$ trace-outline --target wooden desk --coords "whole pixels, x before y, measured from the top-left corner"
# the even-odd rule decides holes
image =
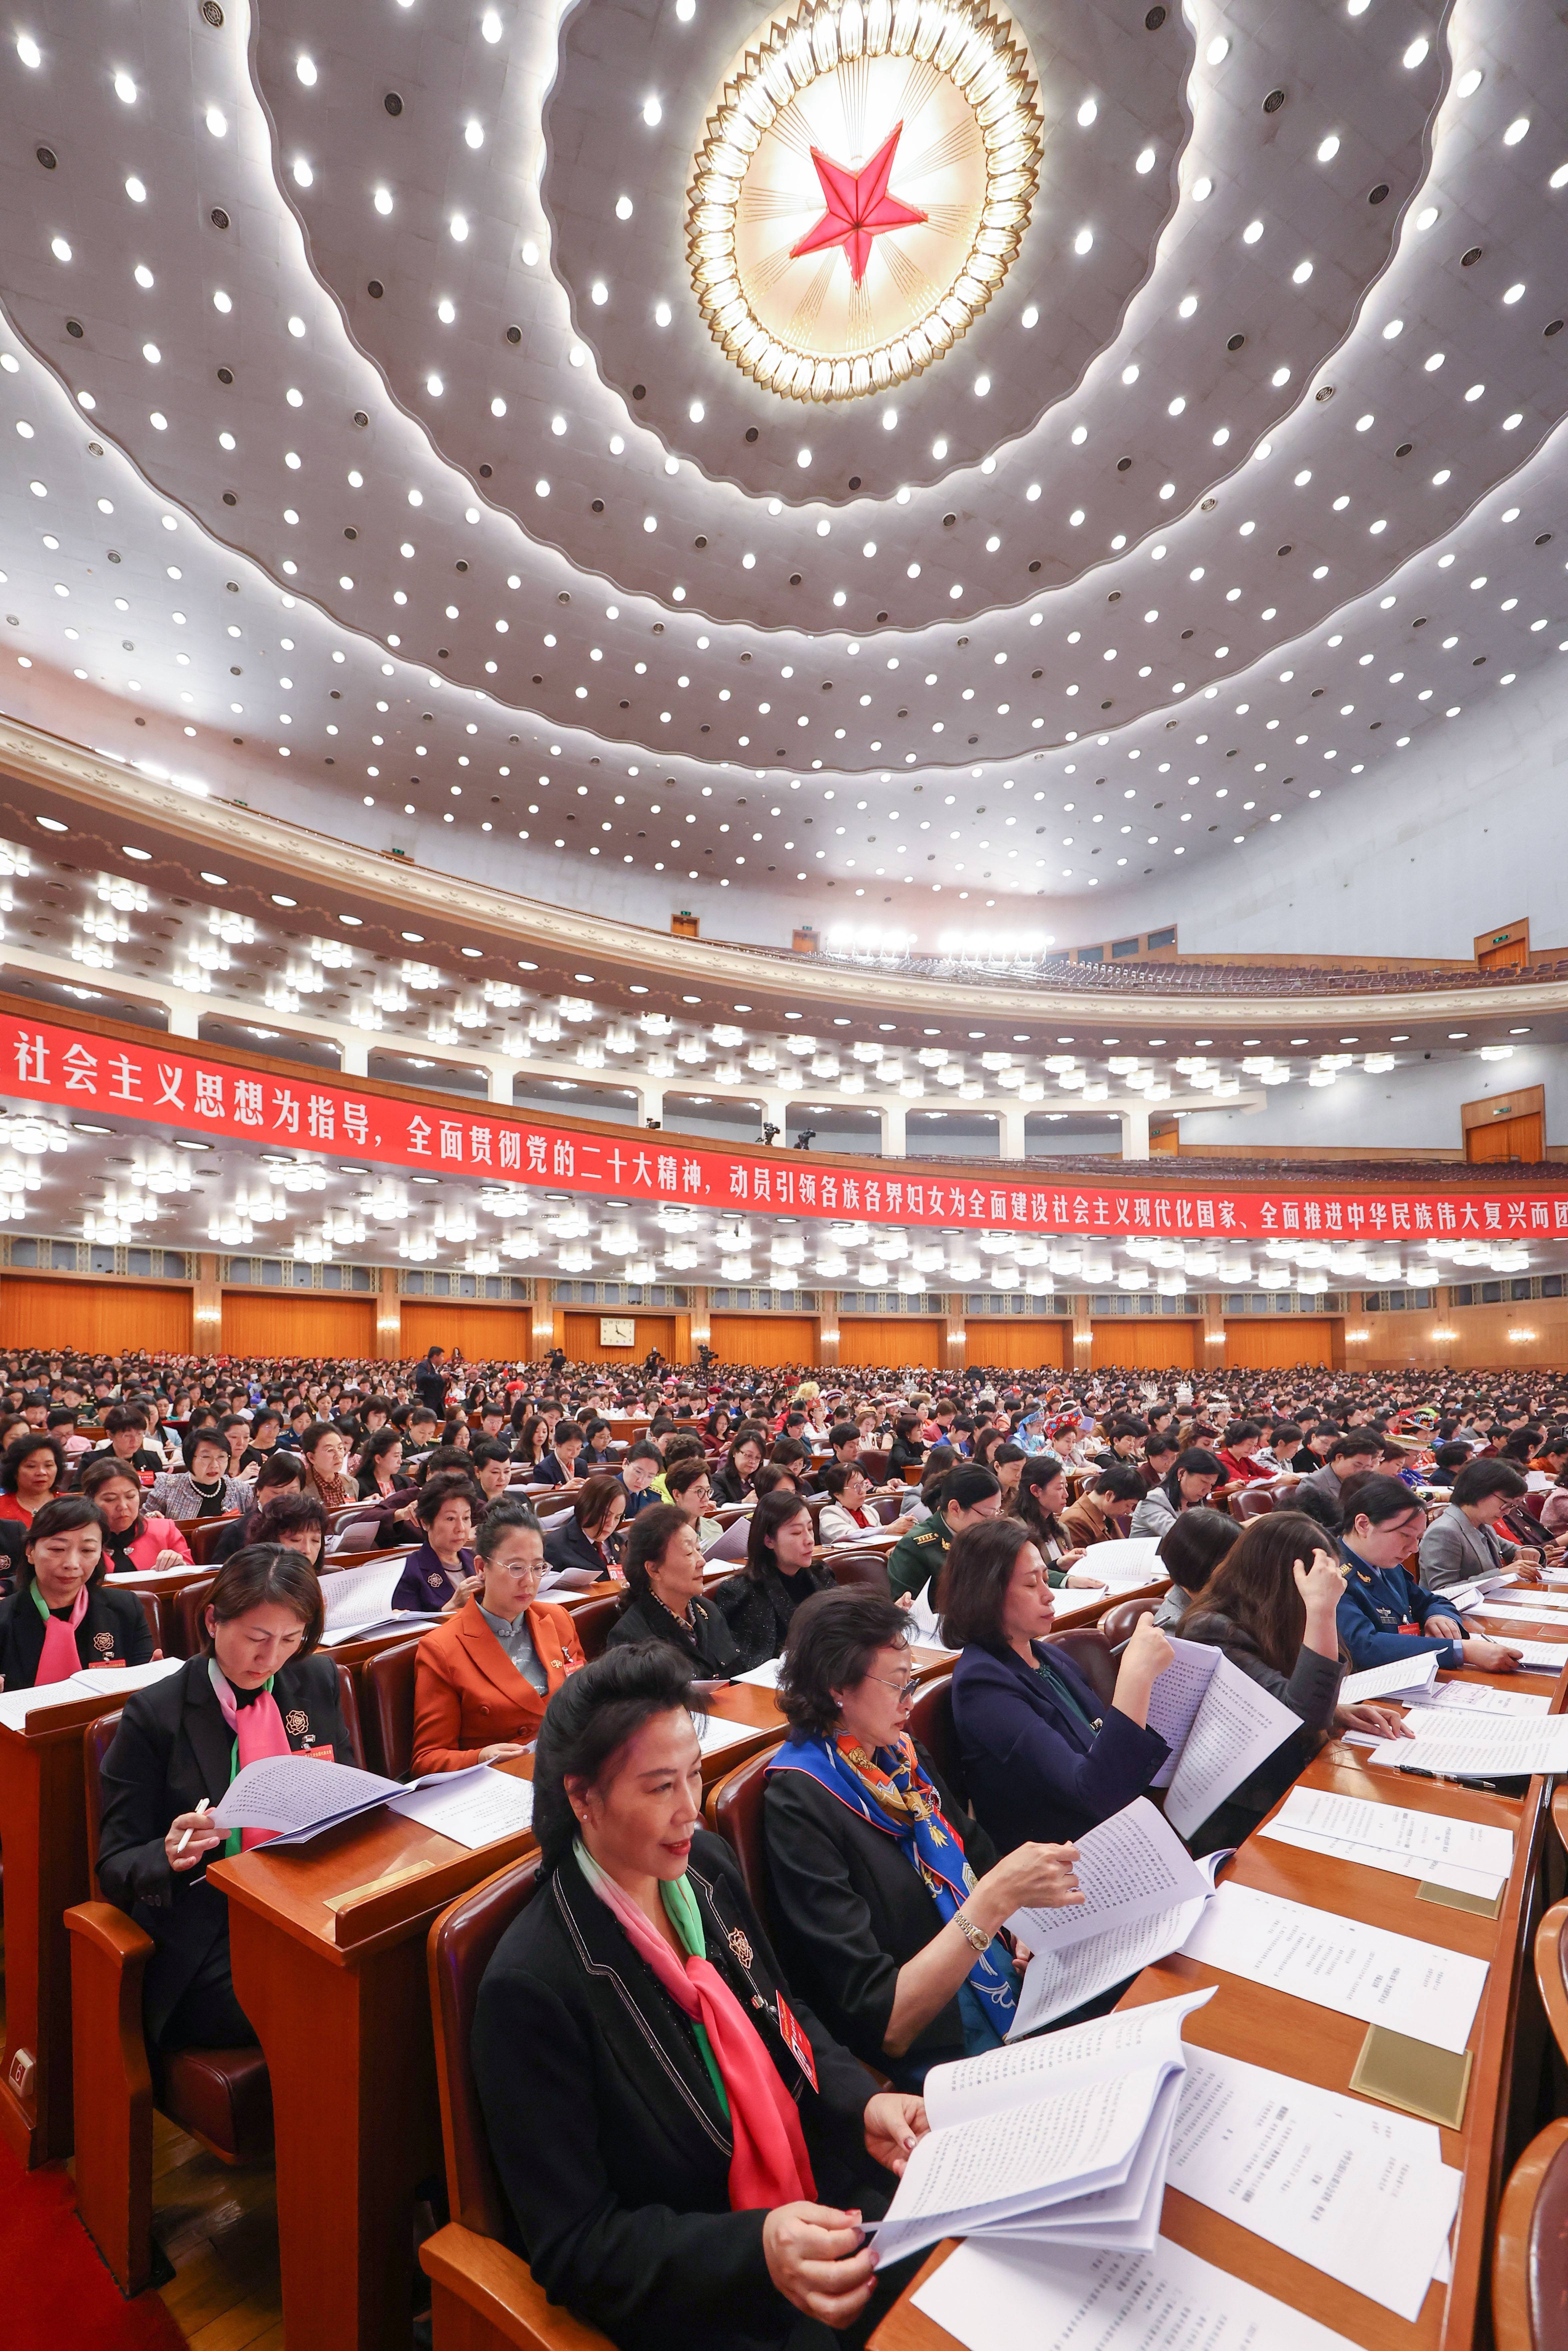
[[[23,1731],[0,1725],[0,1847],[4,1853],[5,2042],[0,2085],[0,2133],[27,2168],[70,2153],[73,2142],[69,1939],[62,1919],[65,1909],[89,1897],[91,1876],[86,1824],[82,1734],[88,1723],[122,1703],[118,1695],[104,1695],[34,1714]]]
[[[328,1832],[307,1847],[271,1855],[265,1846],[211,1865],[210,1877],[228,1896],[235,1988],[266,2053],[273,2093],[285,2340],[296,2351],[408,2351],[413,2268],[412,2211],[420,2182],[441,2173],[442,2155],[424,1943],[432,1919],[456,1895],[533,1848],[529,1832],[472,1852],[400,1816],[382,1812]],[[726,1773],[779,1734],[783,1720],[771,1691],[738,1685],[715,1694],[708,1713],[746,1724],[754,1735],[704,1758],[704,1782]],[[531,1756],[500,1767],[530,1777]],[[359,1898],[332,1911],[326,1898],[351,1892]]]
[[[1496,1920],[1422,1900],[1413,1881],[1252,1835],[1225,1871],[1233,1882],[1487,1959],[1491,1970],[1470,2037],[1472,2070],[1462,2127],[1441,2132],[1443,2159],[1463,2172],[1450,2284],[1430,2286],[1419,2317],[1413,2325],[1176,2190],[1166,2189],[1161,2225],[1164,2235],[1371,2351],[1469,2351],[1488,2335],[1489,2265],[1498,2201],[1509,2165],[1532,2130],[1545,2038],[1529,1966],[1542,1876],[1547,1782],[1535,1778],[1521,1797],[1500,1797],[1441,1782],[1412,1780],[1367,1761],[1366,1751],[1334,1741],[1326,1746],[1296,1783],[1341,1795],[1508,1827],[1515,1837],[1513,1866]],[[1143,1971],[1121,2003],[1133,2006],[1214,1983],[1217,1997],[1186,2022],[1187,2040],[1346,2095],[1366,2026],[1177,1955]],[[952,2351],[955,2339],[913,2306],[912,2294],[955,2249],[951,2241],[937,2250],[871,2338],[873,2351]],[[1523,1689],[1554,1692],[1553,1712],[1563,1711],[1568,1677],[1509,1677]]]

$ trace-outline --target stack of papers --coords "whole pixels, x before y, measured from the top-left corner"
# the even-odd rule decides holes
[[[140,1667],[105,1667],[84,1669],[58,1682],[0,1693],[0,1727],[24,1731],[31,1716],[100,1696],[120,1696],[157,1682],[182,1669],[183,1659],[161,1657]]]
[[[757,1739],[760,1735],[759,1726],[716,1716],[699,1716],[695,1719],[701,1752],[706,1756],[745,1740]]]
[[[1260,1834],[1284,1843],[1421,1881],[1439,1884],[1490,1900],[1507,1880],[1513,1861],[1513,1839],[1508,1829],[1297,1786]]]
[[[1207,1990],[1099,2019],[1048,2037],[931,2070],[924,2088],[930,2131],[916,2143],[883,2221],[872,2226],[881,2263],[901,2258],[951,2234],[1022,2239],[1046,2245],[1151,2249],[1155,2244],[1185,2067],[1181,2031],[1185,2016],[1212,1995]]]
[[[1511,1571],[1500,1570],[1441,1588],[1440,1598],[1458,1613],[1467,1612],[1487,1598],[1518,1583],[1518,1577]]]
[[[1227,2351],[1355,2351],[1346,2338],[1162,2237],[1149,2253],[1055,2252],[1033,2245],[985,2242],[965,2243],[914,2295],[915,2305],[970,2351],[996,2351],[998,2345],[1027,2346],[1032,2351],[1191,2351],[1223,2345]]]
[[[481,1763],[461,1772],[428,1775],[409,1787],[374,1773],[300,1754],[261,1759],[241,1768],[212,1817],[225,1831],[252,1826],[272,1832],[271,1851],[308,1842],[327,1830],[384,1805],[474,1850],[532,1824],[532,1782]]]
[[[1417,1694],[1432,1687],[1437,1669],[1439,1653],[1435,1648],[1344,1677],[1339,1693],[1341,1705],[1353,1705],[1379,1698],[1413,1704]]]
[[[1205,2048],[1190,2048],[1167,2175],[1170,2185],[1413,2323],[1418,2317],[1434,2273],[1445,2265],[1462,2175],[1442,2162],[1437,2127]]]
[[[1405,1702],[1411,1707],[1451,1711],[1469,1710],[1497,1714],[1546,1715],[1553,1703],[1550,1694],[1516,1691],[1501,1682],[1473,1683],[1449,1680],[1423,1691],[1408,1694]]]
[[[1322,2008],[1462,2054],[1488,1980],[1487,1961],[1249,1888],[1228,1883],[1218,1887],[1183,1948],[1186,1957]]]
[[[1126,1538],[1093,1543],[1079,1564],[1080,1571],[1108,1588],[1131,1590],[1150,1583],[1168,1581],[1158,1557],[1160,1537]]]
[[[1488,1622],[1520,1619],[1550,1623],[1568,1632],[1568,1594],[1551,1594],[1533,1590],[1530,1598],[1501,1601],[1483,1601],[1471,1604],[1467,1614]]]
[[[1568,1773],[1568,1716],[1522,1716],[1469,1708],[1453,1711],[1424,1708],[1409,1719],[1416,1736],[1411,1740],[1382,1742],[1370,1750],[1370,1761],[1445,1776],[1493,1778]]]
[[[1563,1646],[1538,1640],[1516,1639],[1507,1644],[1520,1653],[1521,1669],[1559,1675],[1568,1664],[1568,1646]]]
[[[1165,1815],[1180,1836],[1187,1837],[1292,1733],[1301,1729],[1301,1719],[1212,1646],[1172,1638],[1173,1661],[1152,1685],[1147,1726],[1166,1740],[1173,1751],[1152,1784],[1168,1789]]]
[[[410,1614],[392,1612],[390,1601],[406,1563],[401,1552],[384,1561],[329,1573],[320,1578],[325,1614],[324,1646],[334,1646],[371,1633],[410,1625]]]
[[[1006,1922],[1009,1930],[1031,1953],[1009,2041],[1018,2041],[1183,1947],[1214,1891],[1213,1873],[1227,1855],[1213,1855],[1206,1865],[1196,1864],[1157,1808],[1142,1797],[1078,1840],[1076,1875],[1083,1901],[1071,1907],[1020,1909]]]

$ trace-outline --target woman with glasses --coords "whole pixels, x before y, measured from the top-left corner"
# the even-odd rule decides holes
[[[762,1822],[769,1886],[787,1969],[840,2041],[904,2091],[918,2091],[930,2066],[999,2046],[1017,2014],[1018,1957],[1001,1930],[1017,1908],[1079,1902],[1071,1846],[1024,1844],[999,1864],[986,1835],[961,1807],[908,1729],[914,1690],[904,1611],[867,1589],[824,1591],[796,1610],[778,1687],[790,1734],[768,1766]]]
[[[872,1481],[858,1463],[833,1462],[821,1474],[821,1484],[832,1498],[822,1509],[818,1523],[818,1537],[824,1547],[854,1542],[868,1530],[878,1533],[907,1531],[915,1521],[907,1513],[885,1526],[870,1499],[873,1491]]]

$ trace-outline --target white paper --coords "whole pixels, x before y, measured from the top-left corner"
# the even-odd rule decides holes
[[[1519,1652],[1521,1667],[1525,1670],[1559,1675],[1568,1662],[1568,1646],[1556,1646],[1539,1640],[1522,1638],[1509,1644]]]
[[[1292,1791],[1276,1816],[1260,1833],[1274,1836],[1283,1829],[1314,1833],[1372,1852],[1405,1856],[1414,1861],[1458,1864],[1505,1880],[1512,1867],[1515,1841],[1507,1828],[1298,1786]]]
[[[782,1661],[781,1657],[772,1657],[747,1671],[732,1677],[736,1683],[770,1689],[777,1689],[779,1671]]]
[[[152,1686],[182,1670],[184,1661],[177,1657],[159,1657],[138,1666],[91,1667],[82,1669],[71,1680],[71,1687],[99,1695],[114,1695]]]
[[[1452,1712],[1434,1708],[1418,1710],[1408,1719],[1415,1734],[1413,1740],[1384,1742],[1371,1750],[1371,1761],[1445,1774],[1490,1778],[1568,1773],[1568,1716],[1529,1717],[1469,1710]]]
[[[933,2130],[978,2119],[1031,2098],[1100,2079],[1110,2070],[1136,2063],[1178,2056],[1185,2017],[1212,2000],[1216,1987],[1205,1986],[1195,1991],[1111,2013],[1055,2033],[932,2067],[923,2087],[929,2123]]]
[[[1519,1620],[1549,1624],[1568,1630],[1568,1595],[1557,1601],[1542,1596],[1528,1601],[1485,1602],[1469,1610],[1469,1615],[1488,1624],[1500,1624]],[[1485,1637],[1507,1637],[1489,1635]]]
[[[1222,1655],[1218,1647],[1169,1635],[1173,1662],[1156,1677],[1150,1689],[1147,1727],[1164,1740],[1172,1751],[1151,1784],[1160,1787],[1168,1785],[1177,1768],[1182,1749],[1211,1683]]]
[[[110,1575],[105,1580],[116,1588],[131,1589],[175,1583],[214,1572],[187,1562],[175,1568],[135,1570],[125,1575]]]
[[[58,1683],[0,1693],[0,1726],[20,1731],[25,1729],[31,1715],[80,1701],[89,1693],[78,1686],[78,1677],[73,1676]]]
[[[1108,1586],[1133,1588],[1147,1583],[1168,1580],[1157,1555],[1161,1537],[1113,1539],[1092,1546],[1079,1564],[1100,1579]]]
[[[1187,1957],[1301,2001],[1462,2053],[1488,1980],[1486,1961],[1228,1882],[1219,1886],[1184,1948]]]
[[[1040,2029],[1184,1947],[1206,1906],[1207,1893],[1129,1924],[1114,1924],[1061,1950],[1036,1951],[1026,1969],[1014,2022],[1008,2037],[1010,2044]]]
[[[1009,1930],[1032,1952],[1061,1951],[1113,1924],[1127,1926],[1208,1893],[1210,1884],[1164,1817],[1146,1798],[1139,1798],[1078,1839],[1075,1873],[1083,1901],[1070,1907],[1019,1909],[1007,1922]]]
[[[964,2244],[914,2295],[915,2305],[970,2351],[1354,2351],[1347,2339],[1162,2237],[1150,2253],[1070,2252],[1019,2243],[976,2241]]]
[[[418,1787],[390,1798],[387,1808],[473,1851],[531,1827],[533,1813],[532,1780],[482,1765],[476,1770],[428,1778]]]
[[[1441,2162],[1437,2128],[1207,2049],[1189,2049],[1167,2183],[1412,2323],[1418,2317],[1457,2208],[1461,2174]]]
[[[262,1828],[290,1838],[312,1834],[331,1823],[402,1792],[401,1783],[356,1768],[295,1754],[263,1758],[242,1767],[211,1816],[225,1832],[246,1827]]]
[[[1179,1835],[1191,1835],[1241,1783],[1302,1726],[1299,1716],[1220,1654],[1215,1673],[1183,1747],[1166,1796],[1166,1817]]]
[[[1548,1714],[1553,1702],[1551,1694],[1517,1691],[1500,1681],[1472,1683],[1454,1680],[1439,1684],[1427,1690],[1407,1695],[1406,1704],[1422,1710],[1435,1709],[1440,1712],[1474,1712],[1523,1716],[1542,1716]]]
[[[329,1632],[382,1620],[390,1613],[392,1593],[402,1576],[405,1562],[402,1556],[331,1573],[320,1578],[325,1625]]]
[[[732,1745],[760,1736],[760,1726],[735,1721],[720,1716],[699,1717],[695,1720],[701,1751],[705,1756],[719,1751]]]
[[[1381,1698],[1398,1698],[1411,1702],[1410,1694],[1431,1687],[1437,1669],[1439,1653],[1434,1648],[1346,1677],[1341,1683],[1340,1704],[1353,1705]]]

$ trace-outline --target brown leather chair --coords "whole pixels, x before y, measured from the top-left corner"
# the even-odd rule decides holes
[[[885,1553],[852,1551],[831,1551],[822,1563],[831,1567],[836,1583],[841,1586],[869,1588],[885,1599],[892,1596]]]
[[[1533,1949],[1534,1966],[1540,1996],[1562,2059],[1568,2064],[1568,1899],[1559,1901],[1544,1913],[1536,1929]],[[1561,1832],[1563,1816],[1554,1802],[1553,1815]]]
[[[1116,1677],[1116,1666],[1106,1634],[1100,1626],[1071,1628],[1047,1636],[1049,1644],[1061,1647],[1078,1667],[1105,1707],[1113,1703]]]
[[[626,1594],[618,1585],[604,1597],[590,1599],[571,1611],[573,1625],[586,1662],[603,1655],[610,1631],[624,1605]]]
[[[215,1576],[203,1578],[181,1588],[174,1595],[167,1647],[170,1653],[187,1659],[201,1653],[202,1615],[211,1593]]]
[[[1096,1628],[1104,1637],[1113,1651],[1118,1651],[1130,1638],[1138,1622],[1145,1615],[1153,1614],[1162,1604],[1159,1598],[1144,1597],[1122,1602],[1103,1614]]]
[[[777,1742],[715,1782],[706,1793],[705,1811],[707,1825],[725,1839],[734,1852],[754,1908],[772,1937],[777,1929],[770,1909],[762,1825],[762,1813],[767,1765],[779,1750]]]
[[[412,1771],[415,1671],[420,1640],[413,1638],[397,1642],[368,1657],[356,1671],[364,1694],[363,1716],[370,1768],[394,1779],[407,1778]]]
[[[1491,2273],[1491,2306],[1495,2351],[1558,2351],[1568,2339],[1568,2116],[1550,2123],[1522,2152],[1509,2179],[1500,2204]]]
[[[1256,1517],[1271,1513],[1275,1506],[1272,1492],[1250,1486],[1229,1497],[1228,1509],[1239,1523],[1244,1524]]]
[[[136,1595],[140,1602],[151,1634],[155,1652],[163,1653],[166,1649],[164,1617],[162,1594],[156,1592],[139,1591]]]
[[[431,1925],[427,1951],[450,2222],[420,2246],[420,2262],[433,2283],[432,2324],[434,2351],[488,2351],[488,2346],[517,2346],[524,2351],[612,2351],[605,2337],[568,2313],[551,2306],[522,2259],[506,2248],[506,2201],[488,2151],[483,2110],[468,2053],[478,1991],[486,1965],[505,1930],[538,1888],[539,1860],[536,1855],[481,1882],[444,1910]]]
[[[941,1777],[962,1801],[967,1801],[952,1712],[952,1673],[941,1675],[921,1687],[911,1705],[909,1735],[929,1753]]]
[[[193,1522],[181,1522],[194,1564],[204,1565],[211,1562],[213,1546],[221,1532],[234,1524],[240,1513],[229,1512],[217,1517]]]

